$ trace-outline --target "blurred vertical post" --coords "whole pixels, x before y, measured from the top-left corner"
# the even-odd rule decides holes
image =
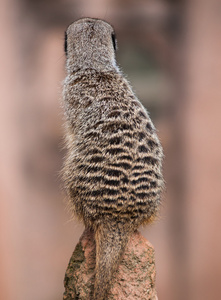
[[[168,218],[169,234],[167,238],[170,246],[170,263],[168,267],[170,280],[168,282],[168,294],[165,295],[166,299],[181,300],[189,299],[189,257],[188,240],[187,217],[188,205],[186,195],[186,153],[184,136],[185,132],[185,114],[186,108],[184,71],[183,69],[186,58],[185,46],[186,47],[185,33],[184,29],[188,21],[184,1],[178,1],[168,0],[169,5],[168,8],[170,12],[167,21],[165,28],[165,38],[171,50],[168,55],[169,59],[167,65],[167,69],[172,78],[174,87],[171,104],[167,118],[167,122],[165,125],[169,127],[170,139],[166,153],[165,166],[167,193]]]
[[[197,300],[216,299],[220,298],[221,290],[220,280],[221,276],[221,261],[220,257],[221,249],[220,228],[221,202],[221,190],[220,186],[221,174],[221,135],[220,131],[221,125],[221,36],[221,2],[218,0],[188,0],[187,5],[186,52],[186,93],[185,134],[187,161],[186,169],[187,171],[187,193],[186,198],[188,202],[188,218],[187,222],[188,226],[190,251],[191,255],[189,265],[190,265],[189,276],[191,284],[191,299]]]
[[[16,39],[15,28],[13,27],[14,9],[16,9],[16,3],[12,0],[1,0],[0,19],[1,20],[0,33],[2,42],[0,49],[0,63],[1,67],[0,84],[0,134],[1,138],[0,147],[0,195],[1,199],[0,204],[0,267],[1,271],[0,276],[0,298],[6,300],[16,298],[15,291],[19,284],[16,280],[17,276],[18,256],[12,255],[19,252],[19,243],[17,243],[17,238],[19,229],[18,226],[19,196],[21,190],[20,179],[18,175],[18,149],[19,145],[16,124],[16,117],[15,112],[18,108],[18,103],[15,98],[17,91],[17,81],[16,74],[17,64]]]

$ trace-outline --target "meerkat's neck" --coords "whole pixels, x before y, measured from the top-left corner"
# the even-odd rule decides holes
[[[109,53],[105,53],[103,50],[102,56],[98,51],[93,51],[93,49],[88,49],[82,53],[80,54],[82,55],[73,55],[67,58],[66,68],[68,73],[70,74],[74,73],[79,70],[83,71],[87,69],[91,69],[95,70],[99,72],[115,72],[119,73],[120,72],[115,59],[114,55],[109,56]]]
[[[112,63],[112,64],[108,62],[104,63],[106,62],[103,63],[99,61],[88,61],[87,59],[87,62],[81,63],[71,64],[73,63],[67,63],[66,67],[67,71],[68,74],[72,74],[77,72],[81,70],[81,71],[90,70],[94,70],[98,72],[105,72],[103,73],[109,72],[113,72],[120,73],[120,72],[119,68],[114,60]]]

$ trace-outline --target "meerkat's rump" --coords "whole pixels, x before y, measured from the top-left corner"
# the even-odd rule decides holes
[[[133,94],[127,82],[117,74],[108,75],[95,74],[88,76],[89,80],[83,79],[75,84],[75,90],[79,87],[82,91],[81,97],[82,105],[81,115],[75,121],[75,134],[72,143],[75,147],[69,152],[68,163],[71,168],[67,173],[68,177],[70,197],[74,200],[75,209],[77,214],[82,215],[86,214],[86,221],[89,217],[94,220],[99,219],[99,215],[116,218],[134,220],[134,223],[140,224],[149,220],[157,213],[160,201],[160,196],[163,185],[161,170],[162,150],[153,125],[147,113]],[[97,83],[102,91],[109,90],[106,95],[96,95]],[[90,96],[86,91],[90,88]]]

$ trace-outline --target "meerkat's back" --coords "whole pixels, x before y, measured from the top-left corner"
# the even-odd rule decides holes
[[[163,188],[162,165],[163,152],[156,131],[146,111],[134,94],[128,82],[123,76],[116,65],[114,52],[116,45],[114,32],[112,27],[104,21],[86,18],[78,21],[70,25],[66,33],[66,39],[65,48],[67,56],[67,76],[64,83],[64,102],[66,118],[68,152],[64,168],[64,180],[74,213],[89,227],[95,231],[96,243],[96,267],[95,288],[93,299],[100,300],[106,298],[111,284],[111,280],[124,250],[129,236],[138,226],[152,221],[158,213],[161,193]]]

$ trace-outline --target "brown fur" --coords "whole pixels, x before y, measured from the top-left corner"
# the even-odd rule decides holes
[[[160,198],[163,187],[162,166],[163,152],[154,127],[146,111],[134,94],[128,82],[123,76],[116,65],[113,43],[114,33],[113,28],[107,23],[101,20],[87,18],[78,20],[69,26],[66,33],[67,39],[67,60],[66,64],[67,76],[64,82],[63,97],[67,131],[66,138],[68,151],[63,172],[64,181],[72,206],[73,212],[84,222],[85,226],[95,230],[96,246],[96,272],[93,299],[98,300],[107,299],[114,273],[117,269],[129,237],[140,225],[150,222],[157,216],[160,204]]]

